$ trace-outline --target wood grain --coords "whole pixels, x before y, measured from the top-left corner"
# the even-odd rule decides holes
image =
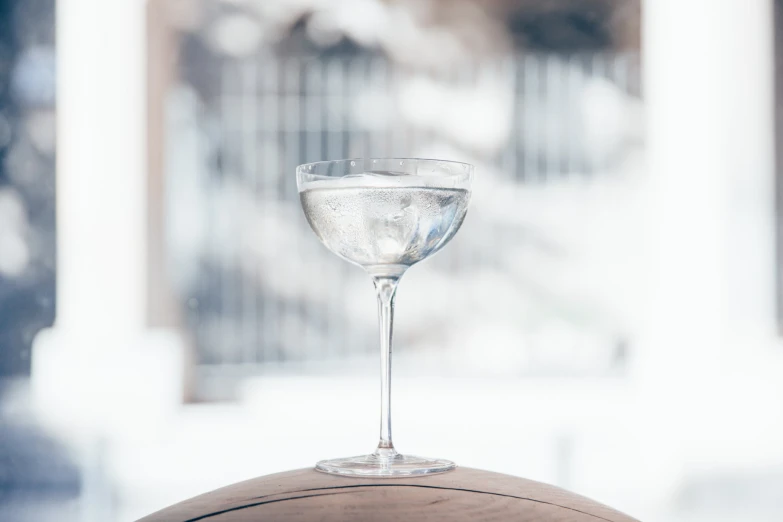
[[[229,486],[185,501],[143,518],[139,522],[193,522],[201,520],[212,522],[298,521],[424,521],[450,521],[591,522],[636,522],[632,518],[604,505],[556,487],[512,476],[468,468],[459,468],[452,472],[421,478],[378,479],[352,478],[323,474],[310,469],[298,470],[261,477]]]

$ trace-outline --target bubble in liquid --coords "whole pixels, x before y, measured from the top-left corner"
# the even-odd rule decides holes
[[[403,161],[400,161],[400,165],[402,166],[403,165]]]
[[[355,166],[355,161],[351,161],[351,166]]]

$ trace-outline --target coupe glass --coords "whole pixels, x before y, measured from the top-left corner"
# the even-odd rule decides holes
[[[453,237],[464,221],[470,197],[474,166],[464,163],[427,159],[389,158],[369,158],[318,162],[301,165],[297,168],[297,184],[304,213],[312,229],[327,248],[342,258],[363,268],[371,277],[377,294],[379,314],[381,359],[381,401],[380,442],[372,454],[317,462],[316,469],[323,472],[354,476],[392,477],[438,473],[452,470],[456,464],[447,460],[404,455],[397,452],[392,442],[391,421],[391,354],[395,292],[400,279],[408,268],[438,251]]]

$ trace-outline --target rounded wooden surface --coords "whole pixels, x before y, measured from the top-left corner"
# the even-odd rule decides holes
[[[312,469],[298,470],[261,477],[232,485],[179,503],[144,518],[138,522],[196,522],[322,521],[330,522],[353,521],[469,521],[495,522],[505,521],[534,522],[638,522],[632,518],[604,505],[556,487],[512,476],[468,468],[458,468],[452,472],[416,478],[382,479],[344,477],[319,473]]]

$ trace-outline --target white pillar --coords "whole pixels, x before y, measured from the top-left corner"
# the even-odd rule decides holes
[[[633,381],[638,390],[641,437],[646,473],[662,495],[677,485],[677,472],[711,465],[744,462],[753,451],[768,451],[751,443],[759,425],[780,424],[775,412],[764,411],[772,397],[763,397],[778,387],[764,370],[779,364],[773,349],[775,326],[774,299],[773,84],[772,4],[770,0],[645,0],[643,6],[643,57],[649,173],[649,306],[644,340],[633,363]],[[741,404],[750,399],[757,404]]]
[[[144,2],[140,0],[66,0],[58,3],[57,49],[58,55],[58,162],[57,180],[58,272],[56,326],[68,330],[111,330],[124,335],[144,327],[145,251],[145,129]]]
[[[60,0],[57,4],[58,116],[57,213],[57,308],[54,328],[39,334],[33,349],[32,382],[34,397],[47,418],[71,416],[71,425],[77,425],[80,418],[93,427],[106,425],[110,418],[129,418],[147,400],[158,400],[160,405],[171,405],[179,399],[182,369],[177,336],[146,330],[146,180],[146,2],[142,0]]]

